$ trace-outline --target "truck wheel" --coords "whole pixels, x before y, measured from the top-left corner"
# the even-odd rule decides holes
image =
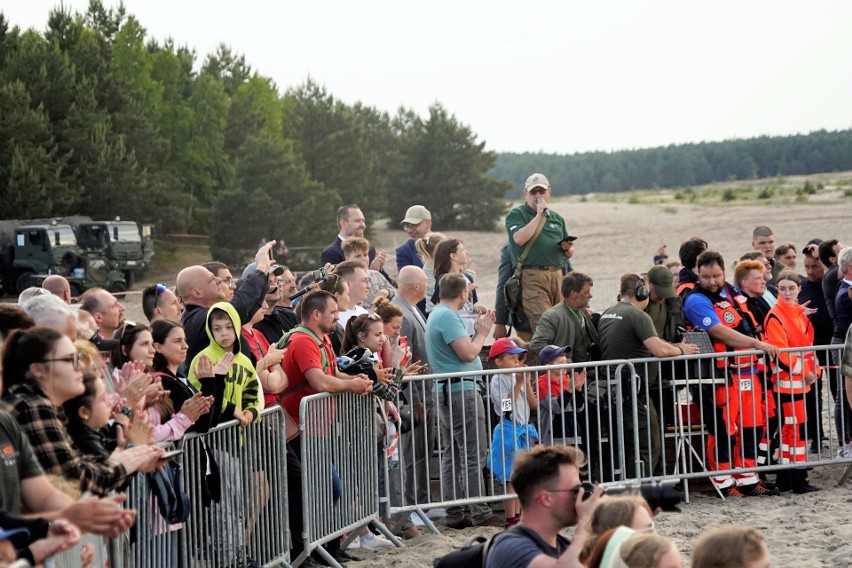
[[[18,277],[16,281],[16,285],[18,293],[23,292],[27,288],[33,286],[34,273],[31,271],[26,271],[21,273]]]
[[[126,286],[121,282],[113,282],[109,287],[109,292],[113,293],[117,293],[126,291]]]
[[[133,270],[124,271],[125,281],[126,279],[126,285],[127,289],[131,289],[135,283],[135,274]]]

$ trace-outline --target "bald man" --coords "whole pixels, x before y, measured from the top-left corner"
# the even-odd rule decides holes
[[[51,275],[44,279],[41,287],[47,290],[52,294],[58,297],[68,304],[71,304],[71,292],[70,285],[67,279],[60,275]]]
[[[431,456],[435,441],[436,422],[433,380],[409,383],[405,388],[406,396],[411,408],[412,418],[412,428],[401,435],[401,449],[400,458],[405,490],[405,504],[426,503],[429,499],[428,489],[429,485],[426,460]],[[412,353],[411,361],[419,360],[425,364],[429,363],[425,346],[426,320],[416,305],[426,297],[427,278],[422,268],[409,264],[400,270],[397,279],[398,293],[391,302],[402,310],[403,318],[400,335],[406,338]]]
[[[102,338],[112,338],[116,330],[120,328],[124,323],[124,318],[125,306],[118,301],[118,299],[103,288],[92,288],[84,292],[80,298],[81,304],[81,308],[90,313],[94,318],[98,326],[98,330]]]
[[[210,341],[205,329],[208,309],[217,302],[226,301],[225,293],[220,285],[221,280],[205,267],[200,265],[194,265],[181,270],[176,279],[177,292],[183,301],[185,308],[182,319],[188,346],[186,362],[190,363],[198,353],[209,345]],[[267,273],[272,263],[269,251],[276,241],[270,241],[258,250],[255,259],[257,270],[244,278],[230,301],[243,323],[247,323],[262,305],[267,289]]]

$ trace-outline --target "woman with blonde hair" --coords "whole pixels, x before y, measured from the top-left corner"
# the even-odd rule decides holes
[[[427,280],[426,299],[426,313],[430,312],[435,306],[431,299],[435,289],[434,256],[437,245],[447,237],[443,233],[435,232],[430,232],[424,237],[417,239],[415,246],[419,254],[423,260],[423,269],[426,275]]]
[[[594,510],[589,523],[589,534],[584,549],[581,553],[580,560],[585,562],[590,556],[592,551],[604,533],[611,529],[624,526],[639,530],[650,530],[654,529],[653,513],[645,499],[637,495],[622,495],[624,496],[605,497]]]
[[[765,541],[765,535],[757,529],[752,527],[737,527],[730,524],[710,529],[699,537],[693,549],[691,556],[691,568],[769,568],[771,560],[770,553]]]

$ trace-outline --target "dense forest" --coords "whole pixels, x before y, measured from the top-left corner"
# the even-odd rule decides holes
[[[278,86],[225,44],[201,60],[192,48],[148,37],[144,26],[121,6],[108,9],[98,0],[92,0],[85,14],[59,7],[50,12],[44,31],[22,30],[0,15],[0,219],[86,214],[98,218],[121,217],[154,224],[160,234],[188,231],[209,234],[214,256],[234,263],[263,237],[285,239],[291,245],[326,244],[336,234],[335,211],[343,203],[358,202],[370,221],[384,216],[400,220],[409,204],[422,203],[432,211],[441,228],[490,229],[505,210],[506,183],[487,176],[497,158],[474,133],[436,102],[424,118],[402,107],[395,116],[361,104],[346,105],[310,79],[281,93]]]
[[[556,195],[617,192],[638,189],[683,187],[737,179],[752,179],[786,175],[799,175],[848,170],[852,169],[852,130],[832,131],[819,130],[805,135],[783,136],[685,144],[654,148],[611,152],[592,152],[564,155],[537,153],[501,153],[489,175],[511,182],[513,188],[520,188],[528,175],[537,171],[547,174]],[[512,190],[509,195],[516,196],[518,190]]]

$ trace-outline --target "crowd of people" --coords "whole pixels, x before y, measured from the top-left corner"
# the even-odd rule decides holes
[[[132,476],[165,467],[160,445],[235,419],[243,428],[256,421],[265,407],[279,405],[298,423],[300,400],[312,394],[349,392],[372,397],[381,425],[399,436],[400,469],[389,481],[392,505],[470,500],[446,509],[446,527],[498,526],[512,529],[489,552],[489,566],[529,566],[540,554],[590,566],[677,566],[680,555],[666,538],[648,533],[649,511],[625,505],[622,523],[597,522],[614,503],[596,491],[583,501],[578,470],[602,427],[587,417],[588,386],[605,378],[569,365],[616,359],[673,358],[701,352],[683,332],[706,333],[717,352],[745,350],[746,355],[718,359],[719,371],[730,380],[714,387],[703,410],[715,487],[725,498],[814,492],[803,466],[809,451],[819,451],[823,435],[819,407],[827,352],[785,352],[778,349],[846,343],[845,355],[833,351],[842,372],[829,380],[843,457],[852,457],[852,332],[852,249],[832,240],[814,239],[802,248],[805,276],[797,275],[797,248],[788,242],[777,247],[769,227],[755,228],[751,248],[733,267],[733,283],[727,279],[725,260],[700,236],[680,245],[678,262],[669,262],[663,247],[647,272],[621,275],[618,302],[598,315],[589,308],[594,279],[570,265],[576,241],[563,218],[547,206],[552,190],[544,174],[532,174],[525,183],[522,204],[508,212],[494,311],[478,303],[475,266],[460,239],[433,231],[431,214],[422,204],[410,207],[400,225],[410,238],[395,250],[396,276],[386,271],[387,252],[375,249],[364,236],[367,221],[357,204],[339,208],[337,238],[322,251],[319,269],[300,279],[278,260],[287,258],[286,245],[264,242],[238,279],[219,261],[186,267],[177,274],[174,287],[152,283],[141,294],[147,324],[126,321],[122,301],[101,288],[87,290],[72,307],[69,283],[57,275],[22,293],[18,305],[0,304],[3,375],[0,427],[5,453],[0,527],[27,529],[13,539],[17,555],[37,562],[77,542],[80,530],[115,536],[133,523],[134,513],[120,506],[123,498],[106,496],[126,487]],[[640,463],[627,462],[629,477],[659,472],[666,409],[628,389],[621,393],[625,403],[624,427],[638,426]],[[323,559],[303,556],[301,450],[298,438],[286,443],[291,556],[314,566]],[[692,566],[736,565],[695,562],[724,539],[737,539],[744,558],[763,561],[763,537],[720,530],[697,543]],[[483,466],[518,499],[504,502],[505,519],[498,519],[483,496]],[[223,475],[200,480],[214,500],[228,481],[229,456],[211,449],[206,457]],[[660,365],[636,366],[638,376],[616,379],[659,389]],[[791,465],[771,481],[754,473],[728,473],[734,468],[750,469],[769,461]],[[433,497],[426,462],[436,449],[440,454],[441,494]],[[364,528],[353,546],[373,550],[393,543]],[[418,536],[416,518],[385,519],[396,535]],[[342,498],[341,473],[333,466],[329,476],[335,503]],[[335,540],[326,549],[340,563],[352,558]],[[559,529],[578,524],[573,544],[557,539]],[[239,545],[227,553],[236,562],[254,565]],[[486,378],[481,356],[490,337],[487,362],[499,372]],[[528,364],[554,367],[535,376],[521,369]],[[490,409],[499,419],[492,432],[486,431]],[[425,372],[437,379],[402,381]]]

